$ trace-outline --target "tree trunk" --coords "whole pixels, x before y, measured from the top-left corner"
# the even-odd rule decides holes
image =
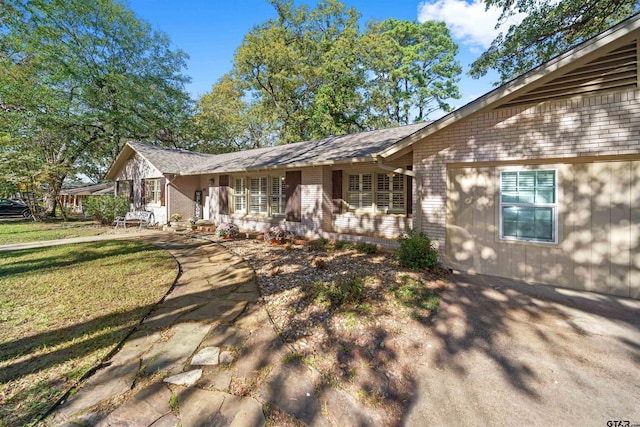
[[[59,176],[55,175],[50,177],[49,181],[49,185],[44,197],[45,207],[45,212],[44,216],[47,218],[55,218],[58,196],[60,192],[65,176]]]

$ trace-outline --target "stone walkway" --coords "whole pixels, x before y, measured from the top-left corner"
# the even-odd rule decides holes
[[[125,342],[121,349],[45,420],[48,424],[66,426],[175,426],[181,422],[182,426],[216,425],[259,426],[265,423],[262,404],[249,396],[252,385],[274,356],[282,358],[287,351],[279,342],[265,310],[258,305],[259,294],[253,270],[247,263],[218,244],[166,233],[152,233],[138,238],[168,250],[180,263],[181,273],[173,289]],[[231,394],[231,386],[246,392]]]

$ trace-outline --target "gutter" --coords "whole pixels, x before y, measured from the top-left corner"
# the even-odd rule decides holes
[[[397,167],[390,166],[383,163],[382,157],[379,155],[375,155],[375,161],[379,168],[390,172],[408,176],[415,178],[417,176],[415,171]]]

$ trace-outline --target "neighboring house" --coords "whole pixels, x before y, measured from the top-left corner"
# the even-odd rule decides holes
[[[365,237],[383,244],[411,227],[427,233],[438,245],[443,262],[454,269],[640,299],[640,99],[638,58],[640,47],[640,16],[633,17],[566,53],[521,76],[435,122],[222,155],[209,155],[161,148],[137,143],[127,144],[106,176],[132,195],[132,207],[157,210],[156,219],[178,212],[187,217],[197,215],[215,222],[232,221],[246,229],[263,229],[276,222],[304,236],[322,236],[355,240]]]
[[[59,196],[63,207],[67,209],[72,213],[77,214],[84,214],[83,200],[87,197],[94,196],[110,195],[113,196],[114,192],[114,188],[113,183],[98,183],[96,184],[83,184],[66,186],[61,189]]]

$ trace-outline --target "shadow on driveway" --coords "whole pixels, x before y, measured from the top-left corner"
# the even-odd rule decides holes
[[[456,283],[441,295],[441,306],[431,332],[425,339],[425,352],[416,359],[418,384],[413,401],[404,418],[404,425],[487,425],[508,424],[529,425],[607,425],[607,420],[630,420],[631,424],[640,422],[640,301],[550,287],[530,285],[492,277],[456,274]]]

